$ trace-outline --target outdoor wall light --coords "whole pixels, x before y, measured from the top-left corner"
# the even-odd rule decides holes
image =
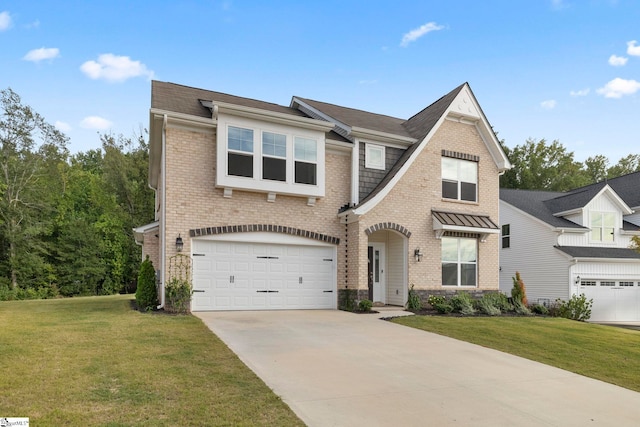
[[[577,276],[575,282],[576,285],[580,284],[581,280],[580,276]]]
[[[415,261],[420,262],[423,256],[423,254],[420,249],[421,248],[416,248],[414,252]]]
[[[184,244],[183,240],[180,235],[176,238],[176,240],[175,245],[176,243],[176,250],[177,252],[181,252],[183,249]]]

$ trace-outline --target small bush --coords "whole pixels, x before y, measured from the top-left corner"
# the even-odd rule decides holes
[[[444,296],[438,295],[429,295],[427,301],[433,308],[437,304],[442,304],[446,303],[446,299]]]
[[[516,276],[512,278],[513,282],[513,287],[511,291],[511,294],[515,304],[520,301],[525,307],[527,305],[528,301],[527,301],[525,285],[521,277],[519,272],[516,272]]]
[[[156,279],[154,267],[148,255],[147,255],[146,259],[142,262],[139,273],[138,278],[137,290],[135,295],[138,308],[143,311],[153,310],[157,304]]]
[[[416,311],[420,310],[422,307],[422,302],[420,297],[417,292],[417,291],[414,290],[414,284],[411,284],[411,285],[408,292],[408,296],[407,307],[409,310]]]
[[[191,284],[188,280],[173,278],[165,285],[165,295],[166,301],[165,310],[174,313],[186,314],[190,312],[190,304],[192,293],[192,288]]]
[[[477,300],[475,303],[475,305],[479,311],[490,316],[496,316],[501,314],[501,309],[494,305],[494,298],[489,296],[493,294],[484,294],[481,299]]]
[[[447,314],[452,312],[453,311],[453,307],[450,303],[444,302],[440,303],[436,302],[436,303],[432,304],[433,308],[440,314]]]
[[[589,319],[591,315],[591,310],[593,303],[592,299],[587,300],[585,294],[573,295],[567,302],[560,299],[556,300],[557,306],[557,316],[573,320],[581,321],[585,321]]]
[[[453,311],[458,312],[464,315],[471,315],[475,313],[475,309],[473,307],[473,302],[470,295],[466,292],[459,292],[451,298],[451,304],[453,308]]]
[[[549,315],[549,309],[543,305],[539,304],[536,304],[531,307],[531,311],[536,314],[543,315]]]
[[[509,302],[509,298],[501,292],[492,292],[490,293],[485,293],[482,298],[488,300],[493,306],[497,308],[502,312],[508,312],[514,309],[513,305]]]
[[[521,302],[518,301],[514,299],[514,301],[513,305],[515,313],[521,315],[529,315],[532,313],[531,312],[528,307]]]
[[[358,305],[359,310],[363,312],[370,312],[373,305],[372,301],[368,300],[369,299],[364,299],[359,302]]]

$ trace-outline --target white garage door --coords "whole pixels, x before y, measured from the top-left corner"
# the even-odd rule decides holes
[[[593,305],[590,321],[633,322],[640,321],[640,282],[628,280],[602,280],[586,279],[581,281],[580,293],[584,293],[587,299],[593,299]]]
[[[194,240],[193,245],[193,284],[194,292],[192,302],[192,311],[223,310],[315,309],[335,309],[337,304],[335,261],[335,247]]]

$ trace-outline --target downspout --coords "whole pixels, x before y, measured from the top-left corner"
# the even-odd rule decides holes
[[[359,202],[359,139],[355,137],[353,143],[352,156],[352,160],[351,193],[351,205],[354,206]]]
[[[164,114],[161,138],[161,174],[162,188],[161,195],[162,201],[161,206],[160,233],[161,239],[160,244],[161,252],[160,257],[161,261],[160,286],[160,303],[157,307],[157,309],[162,309],[165,304],[165,284],[166,234],[166,128],[168,119],[166,114]]]

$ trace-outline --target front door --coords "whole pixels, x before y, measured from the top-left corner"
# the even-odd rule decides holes
[[[383,243],[371,243],[368,248],[369,281],[369,294],[373,302],[377,302],[386,303],[386,290],[384,270],[385,268],[385,247]]]

